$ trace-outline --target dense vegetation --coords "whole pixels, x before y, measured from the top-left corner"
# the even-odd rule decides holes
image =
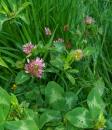
[[[112,64],[112,20],[112,0],[36,0],[0,0],[0,130],[86,130],[112,130]]]

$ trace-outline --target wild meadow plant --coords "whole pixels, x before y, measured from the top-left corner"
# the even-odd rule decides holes
[[[111,81],[112,73],[112,53],[111,51],[112,47],[111,43],[112,39],[111,35],[112,29],[112,4],[111,0],[34,0],[0,0],[0,74],[0,114],[0,130],[87,130],[112,130],[112,107],[111,103],[112,97],[112,85]]]

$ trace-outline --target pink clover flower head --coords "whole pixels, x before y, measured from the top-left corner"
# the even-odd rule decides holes
[[[50,36],[52,33],[49,27],[45,27],[45,34],[48,36]]]
[[[86,16],[84,20],[84,22],[85,24],[90,25],[94,23],[95,23],[95,21],[92,17],[88,16]]]
[[[23,46],[23,52],[28,55],[29,54],[31,53],[33,48],[35,48],[35,46],[30,42],[24,45]]]
[[[36,78],[41,78],[42,76],[43,70],[45,66],[45,64],[43,60],[43,59],[37,57],[36,59],[30,61],[26,64],[25,65],[25,71],[26,73],[30,73],[32,75],[38,77]]]

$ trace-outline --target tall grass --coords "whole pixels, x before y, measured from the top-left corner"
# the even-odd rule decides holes
[[[112,91],[112,79],[111,81],[112,75],[112,50],[111,52],[112,46],[112,17],[112,4],[111,0],[0,0],[0,23],[2,27],[0,34],[0,56],[9,66],[10,70],[6,69],[8,68],[3,69],[1,65],[0,70],[0,85],[4,86],[5,88],[9,89],[8,87],[14,82],[13,78],[16,74],[17,67],[15,63],[22,60],[23,56],[21,52],[22,45],[30,41],[38,45],[41,41],[44,45],[44,46],[53,40],[59,37],[64,38],[65,42],[70,41],[72,44],[72,49],[77,48],[94,47],[95,49],[94,53],[91,58],[81,64],[79,64],[77,68],[80,70],[80,74],[76,80],[76,85],[75,83],[76,88],[84,88],[80,91],[85,91],[84,89],[94,82],[98,78],[102,77],[105,82],[107,88],[106,89],[105,100],[109,102],[112,98],[112,94],[110,94]],[[93,30],[94,34],[85,36],[85,32],[86,28],[83,21],[87,15],[92,16],[95,20],[95,27]],[[44,31],[44,27],[48,26],[54,33],[51,38],[45,36]],[[63,31],[64,25],[69,24],[70,31],[66,33]],[[20,10],[20,11],[17,15],[13,14]]]

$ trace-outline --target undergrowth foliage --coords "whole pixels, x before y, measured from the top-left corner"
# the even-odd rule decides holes
[[[111,51],[112,47],[111,43],[112,39],[111,35],[112,29],[112,4],[111,0],[34,0],[0,0],[0,87],[0,126],[0,130],[87,130],[112,130],[112,107],[111,103],[112,97],[112,85],[111,81],[112,75],[112,53]]]

